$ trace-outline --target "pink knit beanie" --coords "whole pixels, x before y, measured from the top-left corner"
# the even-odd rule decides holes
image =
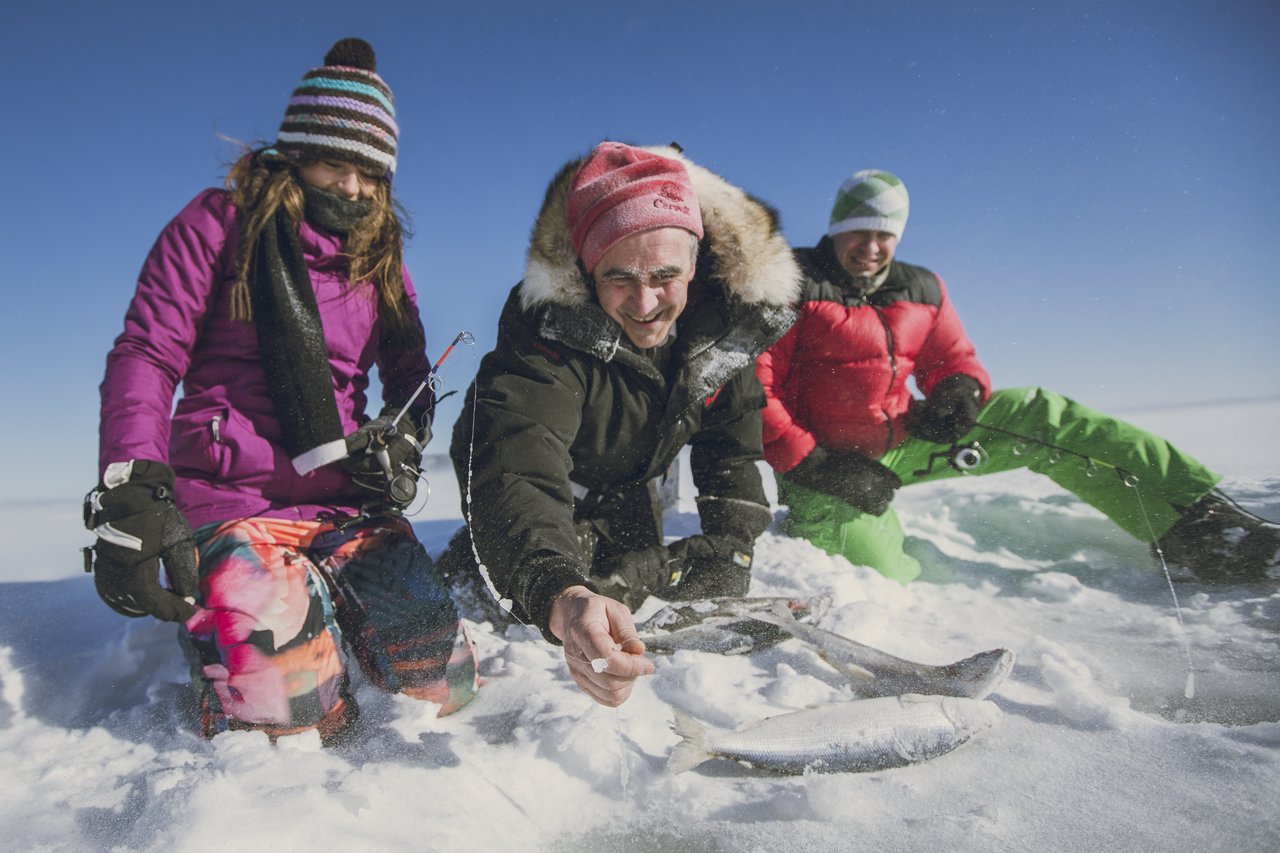
[[[681,227],[703,238],[703,229],[699,204],[688,174],[682,163],[622,143],[607,142],[599,144],[582,164],[567,194],[566,219],[573,246],[588,272],[592,272],[602,256],[617,242],[635,233],[661,227]]]

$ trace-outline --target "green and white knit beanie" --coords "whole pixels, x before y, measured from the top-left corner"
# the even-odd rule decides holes
[[[828,232],[829,236],[856,230],[883,231],[901,237],[908,217],[909,198],[901,179],[886,171],[869,169],[856,172],[839,187],[831,214]]]
[[[325,57],[325,65],[308,71],[292,94],[277,136],[276,148],[293,156],[333,158],[384,174],[389,179],[396,169],[398,128],[392,91],[376,72],[376,58],[373,48],[361,38],[347,38],[336,42]]]

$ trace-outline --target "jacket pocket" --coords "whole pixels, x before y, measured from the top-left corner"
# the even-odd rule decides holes
[[[263,434],[261,429],[249,418],[233,407],[228,406],[220,412],[222,418],[216,422],[217,440],[214,451],[218,479],[237,488],[255,492],[269,500],[281,500],[287,496],[289,483],[293,475],[291,464],[284,450]],[[212,440],[215,422],[210,421],[210,436]]]
[[[228,415],[224,406],[181,414],[172,421],[169,448],[170,463],[181,476],[209,480],[223,479],[227,472],[228,456],[223,438]]]

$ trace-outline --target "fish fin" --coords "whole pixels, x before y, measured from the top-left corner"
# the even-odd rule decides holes
[[[677,709],[673,709],[674,715],[672,730],[683,739],[677,743],[667,761],[667,769],[673,773],[683,772],[697,766],[712,757],[705,747],[706,727],[693,718]]]
[[[753,612],[746,614],[751,619],[773,625],[789,632],[791,625],[797,622],[789,607],[783,603],[777,603],[768,610]]]
[[[851,681],[874,681],[877,677],[874,672],[856,664],[844,662],[840,662],[833,660],[828,656],[820,652],[820,657],[835,669]]]
[[[787,606],[780,603],[769,611],[750,614],[751,618],[768,623],[787,631],[803,641],[813,644],[811,638],[793,632],[793,627],[799,623]],[[833,661],[821,646],[817,645],[817,651],[821,658],[851,681],[871,681],[876,679],[875,673],[856,664]]]

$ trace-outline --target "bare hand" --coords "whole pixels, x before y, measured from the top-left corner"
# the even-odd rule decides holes
[[[603,706],[618,707],[630,696],[636,677],[652,674],[654,665],[643,655],[645,648],[636,631],[631,612],[621,603],[592,592],[584,586],[573,586],[561,593],[552,604],[549,625],[551,632],[563,643],[565,656],[571,675],[581,690]],[[592,661],[604,661],[604,667],[598,672]]]

